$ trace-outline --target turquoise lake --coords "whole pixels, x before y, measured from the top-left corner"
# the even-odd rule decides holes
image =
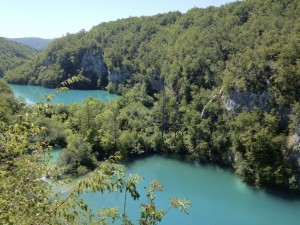
[[[157,205],[158,209],[167,209],[169,204],[169,199],[175,196],[190,199],[192,206],[190,210],[190,215],[185,215],[173,209],[165,216],[160,224],[165,225],[300,225],[300,200],[293,198],[283,198],[285,197],[270,194],[263,190],[257,190],[245,184],[233,174],[230,172],[215,166],[206,166],[198,164],[191,164],[184,162],[159,156],[154,156],[143,159],[137,160],[125,166],[129,174],[137,173],[143,176],[145,179],[138,187],[142,197],[139,202],[128,201],[127,211],[134,224],[138,224],[139,209],[138,204],[145,201],[145,188],[150,180],[157,179],[164,185],[164,191],[157,194]],[[124,193],[116,194],[96,194],[88,193],[82,197],[95,211],[102,207],[122,207],[124,200]],[[10,85],[16,95],[24,97],[30,103],[37,101],[39,97],[51,90],[40,87],[14,85]],[[105,101],[109,101],[117,97],[104,91],[102,96],[108,96],[103,99],[97,91],[75,91],[71,90],[68,97],[60,96],[62,102],[66,104],[73,102],[82,102],[86,97],[90,96],[100,98]],[[55,150],[53,154],[56,159],[59,155],[59,151]]]
[[[149,181],[155,179],[159,180],[164,186],[163,192],[157,194],[157,203],[158,209],[167,209],[169,204],[169,199],[173,197],[183,197],[191,200],[192,207],[190,210],[190,215],[186,215],[176,210],[172,210],[165,216],[160,224],[165,225],[300,225],[300,200],[290,200],[269,194],[262,190],[257,190],[252,188],[240,181],[235,175],[230,172],[214,166],[205,166],[198,164],[191,164],[159,156],[153,156],[145,159],[135,161],[126,166],[128,174],[138,173],[146,179],[139,186],[139,190],[142,195],[140,202],[146,202],[144,187],[148,185]],[[83,198],[95,211],[99,208],[104,207],[123,207],[124,198],[124,194],[96,194],[88,193]],[[139,211],[138,202],[129,201],[127,211],[134,223],[138,225],[138,213]]]
[[[118,97],[118,95],[108,93],[107,91],[101,90],[69,90],[68,92],[55,95],[52,102],[55,103],[62,103],[66,104],[75,103],[82,103],[86,98],[91,97],[100,99],[103,101],[108,102]],[[9,84],[9,85],[13,91],[16,97],[21,97],[25,98],[26,102],[30,104],[40,101],[43,101],[46,95],[51,93],[55,93],[53,89],[41,87],[39,86],[33,86],[21,85]]]

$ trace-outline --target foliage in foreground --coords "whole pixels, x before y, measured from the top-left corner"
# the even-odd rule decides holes
[[[43,115],[50,115],[53,111],[53,106],[42,103],[38,103],[25,108],[20,104],[18,110],[11,113],[12,108],[10,104],[5,106],[1,119],[0,134],[0,224],[36,224],[40,225],[45,224],[108,224],[112,221],[121,221],[123,225],[132,224],[126,213],[127,202],[126,204],[127,195],[137,201],[140,196],[137,190],[137,184],[142,178],[137,175],[132,175],[126,178],[124,169],[116,163],[121,159],[119,155],[112,156],[91,173],[88,179],[81,180],[70,192],[68,196],[64,198],[60,193],[55,193],[55,186],[59,184],[58,178],[60,173],[57,167],[53,164],[49,162],[49,155],[51,148],[49,148],[49,142],[45,139],[41,139],[41,135],[48,129],[41,126],[37,126],[34,122],[36,117]],[[120,192],[124,193],[124,206],[123,210],[114,208],[108,209],[102,209],[96,214],[84,203],[80,196],[88,191],[97,192]],[[156,181],[152,181],[147,194],[148,202],[140,206],[141,212],[139,222],[141,224],[157,224],[167,212],[156,208],[154,200],[155,192],[161,190],[162,186]],[[173,198],[170,204],[170,208],[176,208],[186,213],[190,204],[188,200]],[[7,95],[10,91],[6,84],[0,80],[1,89],[6,91],[1,92],[0,96],[5,95],[9,96],[11,100],[19,104],[12,95]],[[6,122],[3,118],[7,118]]]

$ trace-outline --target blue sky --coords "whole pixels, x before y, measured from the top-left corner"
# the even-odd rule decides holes
[[[34,37],[49,38],[60,37],[64,35],[68,32],[73,33],[77,32],[82,29],[88,30],[92,27],[100,23],[115,20],[132,16],[151,15],[172,11],[177,11],[185,12],[194,7],[199,7],[203,8],[212,5],[219,6],[235,0],[145,0],[0,0],[0,36],[12,38],[23,37]]]

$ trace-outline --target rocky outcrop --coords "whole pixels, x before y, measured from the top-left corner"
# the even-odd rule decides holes
[[[132,72],[128,71],[122,71],[118,72],[114,71],[108,71],[108,81],[115,84],[119,84],[124,83],[127,79],[131,79],[133,75],[132,76]],[[160,77],[159,73],[157,71],[153,71],[151,76],[148,79],[148,84],[151,91],[156,92],[160,91],[165,88],[164,87],[165,85],[164,78]]]
[[[268,92],[264,92],[260,94],[256,94],[251,92],[244,91],[246,92],[238,92],[234,90],[228,91],[228,95],[223,95],[222,98],[222,103],[226,110],[230,112],[237,112],[242,110],[251,111],[254,107],[258,108],[263,111],[269,111],[270,107],[268,103],[269,101],[269,96]]]
[[[83,56],[81,62],[81,67],[83,71],[82,71],[85,77],[89,78],[91,87],[94,88],[105,88],[108,82],[107,78],[108,74],[107,67],[104,61],[103,60],[102,55],[98,54],[95,54],[90,51],[87,51]],[[85,84],[88,85],[90,84]]]
[[[296,126],[294,134],[292,134],[289,138],[289,146],[294,152],[298,152],[299,154],[299,158],[298,156],[299,162],[299,167],[300,165],[300,121],[299,121]]]
[[[131,72],[127,71],[119,71],[121,72],[111,71],[109,69],[108,74],[108,78],[109,82],[111,82],[115,84],[120,84],[127,80],[125,79],[130,79],[132,76]]]
[[[207,105],[212,102],[216,100],[215,99],[219,96],[222,95],[223,91],[223,88],[221,88],[218,94],[219,95],[214,95],[211,97],[210,98],[210,99],[207,104],[203,107],[201,114],[201,118],[202,118],[206,117]]]
[[[84,73],[90,75],[88,76],[93,77],[94,76],[98,78],[100,77],[107,76],[107,69],[106,65],[103,60],[101,55],[97,54],[95,56],[92,52],[88,51],[83,55],[82,59],[81,64]]]
[[[300,122],[299,120],[295,128],[295,132],[291,135],[290,134],[288,144],[291,151],[289,151],[290,157],[295,160],[295,162],[297,169],[297,181],[298,189],[300,189]]]

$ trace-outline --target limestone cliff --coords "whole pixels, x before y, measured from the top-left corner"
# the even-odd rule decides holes
[[[250,92],[244,91],[246,92],[238,92],[235,90],[230,90],[227,95],[222,95],[222,103],[226,110],[230,112],[237,112],[243,110],[250,111],[255,107],[261,109],[259,110],[268,111],[270,110],[269,101],[269,96],[268,92],[264,92],[260,94],[258,94]]]
[[[108,72],[107,67],[101,55],[99,54],[94,54],[90,51],[87,51],[84,55],[81,61],[81,63],[82,69],[86,77],[88,77],[92,80],[97,80],[97,87],[104,87],[107,85],[108,79],[107,80]]]

